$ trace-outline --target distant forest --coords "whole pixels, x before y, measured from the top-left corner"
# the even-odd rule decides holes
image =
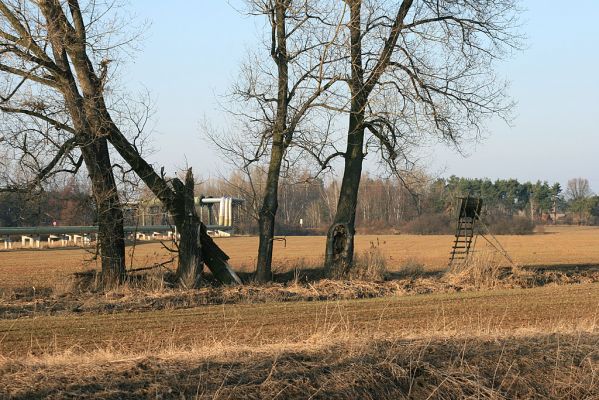
[[[484,203],[483,212],[484,220],[494,227],[497,233],[528,233],[537,224],[570,224],[599,225],[599,196],[593,194],[586,179],[578,178],[570,180],[564,189],[559,183],[540,182],[520,182],[515,179],[498,180],[461,178],[454,176],[444,179],[432,179],[425,176],[413,177],[409,182],[364,175],[360,188],[356,220],[359,233],[450,233],[458,197],[469,195],[481,197]],[[76,179],[71,179],[60,184],[54,184],[35,194],[17,193],[0,193],[0,226],[28,226],[51,225],[55,222],[60,225],[90,225],[96,223],[94,202],[89,186]],[[286,176],[281,182],[276,234],[324,234],[335,212],[339,186],[336,180],[310,178],[309,173]],[[213,196],[227,195],[245,199],[245,205],[238,214],[236,224],[240,233],[257,233],[257,218],[260,201],[253,193],[261,193],[255,182],[261,182],[260,175],[253,178],[254,187],[240,175],[234,174],[226,179],[210,179],[197,184],[196,193]],[[139,190],[129,197],[138,200],[149,197],[145,190]]]

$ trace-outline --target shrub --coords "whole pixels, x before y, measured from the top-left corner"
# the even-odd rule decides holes
[[[523,216],[512,216],[514,217],[506,216],[487,217],[485,221],[491,233],[499,235],[525,235],[534,233],[536,224],[528,218]]]
[[[430,214],[422,215],[416,218],[402,226],[401,231],[406,233],[423,235],[442,234],[453,234],[455,231],[455,224],[448,215],[440,213],[438,214]]]

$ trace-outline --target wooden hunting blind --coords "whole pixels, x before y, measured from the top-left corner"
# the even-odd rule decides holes
[[[480,214],[482,207],[482,199],[468,196],[469,197],[464,197],[458,198],[459,202],[459,211],[458,218],[461,219],[465,218],[469,218],[473,220],[479,220]]]
[[[458,198],[458,210],[455,237],[451,252],[449,263],[450,268],[455,260],[463,260],[465,261],[473,248],[473,240],[475,232],[475,225],[476,221],[480,220],[480,214],[482,207],[482,198],[468,196]]]

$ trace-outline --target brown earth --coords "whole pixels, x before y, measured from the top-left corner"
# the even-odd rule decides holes
[[[251,346],[300,341],[315,335],[348,332],[358,336],[380,333],[387,335],[412,335],[455,332],[472,333],[514,332],[530,330],[550,331],[571,330],[582,327],[595,331],[599,309],[599,283],[578,285],[550,286],[538,288],[421,295],[362,300],[220,305],[183,309],[107,314],[63,315],[13,319],[0,319],[0,355],[10,357],[68,351],[83,352],[104,349],[152,354],[161,350],[210,343],[220,343]]]
[[[564,398],[597,398],[599,394],[599,327],[597,323],[599,308],[599,283],[538,288],[446,294],[438,294],[364,300],[208,306],[192,309],[126,313],[53,316],[0,320],[0,399],[51,399],[74,398],[115,399],[138,398],[257,399],[262,398],[415,399],[419,398],[442,399],[465,398],[494,399]]]

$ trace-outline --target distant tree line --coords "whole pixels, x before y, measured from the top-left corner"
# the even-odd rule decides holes
[[[409,185],[395,178],[384,178],[363,174],[356,211],[356,223],[359,233],[390,233],[409,232],[413,229],[415,233],[447,233],[452,227],[458,198],[469,195],[483,198],[483,218],[490,224],[495,225],[498,233],[512,233],[507,225],[513,224],[522,226],[524,220],[533,222],[527,225],[530,229],[537,223],[582,224],[586,225],[599,224],[599,196],[593,195],[586,179],[578,178],[569,181],[564,191],[560,184],[543,181],[521,182],[516,179],[476,179],[456,177],[433,179],[422,173],[411,178]],[[335,213],[340,184],[336,179],[312,178],[308,171],[287,175],[280,182],[279,205],[275,230],[277,235],[310,234],[325,234]],[[237,224],[242,233],[258,234],[258,225],[261,185],[265,178],[263,170],[254,170],[250,179],[239,173],[233,173],[228,179],[213,179],[202,182],[196,192],[215,196],[226,195],[244,198],[246,202]],[[416,227],[420,219],[427,226]]]
[[[599,224],[599,196],[593,194],[586,179],[578,178],[570,180],[564,190],[559,183],[550,183],[545,181],[521,182],[515,179],[475,179],[452,176],[448,178],[431,179],[422,174],[414,179],[410,187],[394,178],[384,178],[363,174],[356,212],[356,224],[360,233],[403,232],[405,227],[412,227],[417,219],[424,219],[424,223],[431,224],[431,215],[451,223],[459,197],[470,195],[483,198],[483,217],[490,222],[512,217],[522,217],[537,223],[548,223],[594,225]],[[50,225],[55,221],[60,225],[95,225],[95,206],[90,188],[76,179],[71,179],[60,183],[56,183],[35,194],[25,193],[0,193],[0,226],[27,226]],[[334,215],[340,183],[334,179],[312,178],[308,172],[301,172],[292,176],[288,175],[281,180],[279,206],[275,231],[277,235],[310,234],[324,234]],[[196,185],[196,193],[208,196],[228,195],[245,199],[245,203],[236,223],[241,233],[257,234],[260,199],[253,191],[250,183],[242,174],[234,173],[227,178],[205,180]],[[264,175],[256,170],[252,182],[254,186],[263,181]],[[149,193],[145,191],[136,197],[147,197]]]
[[[34,193],[28,192],[0,192],[0,226],[18,227],[23,226],[49,226],[54,224],[61,225],[96,225],[95,206],[89,186],[74,179],[72,179],[61,183],[46,187]]]

